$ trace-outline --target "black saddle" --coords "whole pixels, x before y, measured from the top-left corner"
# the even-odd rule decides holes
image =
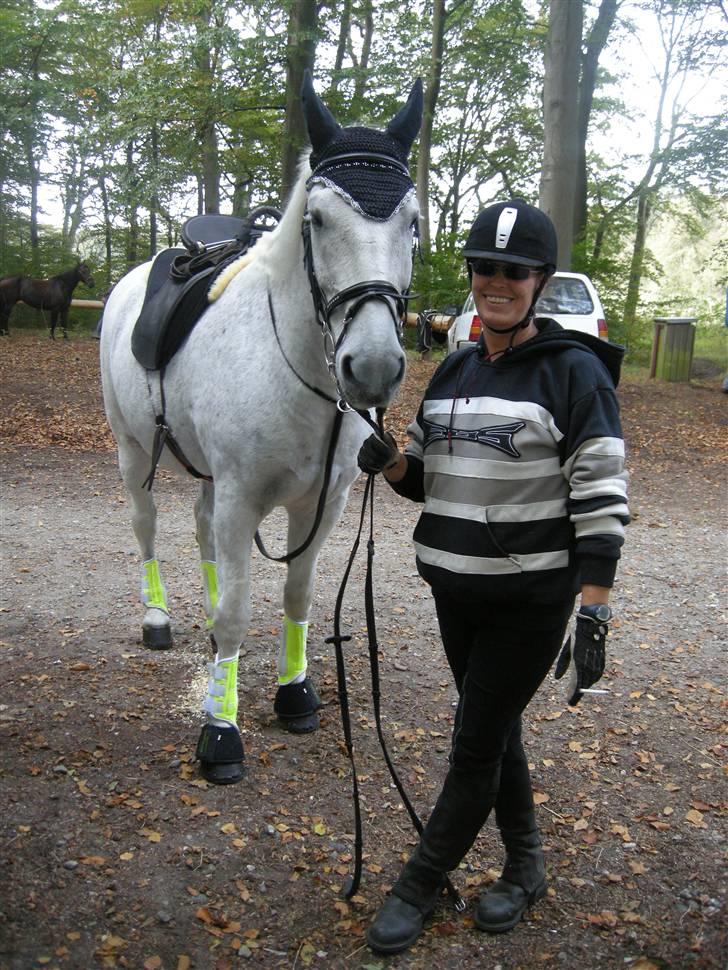
[[[196,216],[186,221],[181,230],[181,238],[185,248],[163,250],[155,257],[148,280],[143,305],[132,334],[132,352],[141,365],[150,370],[159,370],[168,363],[185,340],[208,307],[208,292],[217,275],[231,262],[244,253],[264,232],[272,229],[280,218],[280,211],[270,206],[260,206],[243,218],[226,215],[209,214]]]

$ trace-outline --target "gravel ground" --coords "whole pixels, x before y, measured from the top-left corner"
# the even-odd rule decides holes
[[[628,378],[620,389],[632,476],[632,522],[619,575],[605,683],[611,694],[570,711],[560,685],[548,680],[529,709],[527,741],[550,872],[550,893],[514,932],[498,938],[473,929],[472,906],[502,864],[497,835],[489,824],[454,878],[470,905],[460,917],[444,901],[415,949],[386,961],[367,950],[362,936],[415,837],[378,750],[369,692],[360,568],[354,572],[344,611],[350,693],[364,823],[365,863],[361,892],[348,904],[340,896],[353,851],[350,768],[342,750],[334,660],[328,645],[334,598],[359,516],[360,484],[322,557],[311,621],[311,670],[325,704],[319,734],[298,738],[282,732],[272,712],[282,569],[256,556],[254,617],[241,665],[242,720],[250,772],[243,784],[223,789],[206,786],[193,763],[207,648],[202,620],[192,512],[195,485],[163,474],[155,487],[160,508],[160,548],[173,614],[176,649],[159,656],[142,648],[137,588],[138,562],[125,500],[99,409],[94,343],[85,340],[49,348],[36,337],[16,334],[1,345],[2,532],[0,760],[0,969],[107,967],[158,968],[306,967],[499,968],[723,968],[726,960],[725,619],[725,397],[715,383],[668,385]],[[410,540],[417,510],[383,487],[377,489],[376,577],[386,736],[398,770],[418,810],[426,817],[444,775],[454,693],[440,650],[431,598],[415,572]],[[433,365],[415,360],[391,425],[400,435]],[[272,547],[282,540],[283,520],[275,516],[265,524]]]

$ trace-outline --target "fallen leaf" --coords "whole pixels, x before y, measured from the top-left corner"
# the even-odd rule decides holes
[[[707,828],[703,814],[699,811],[695,809],[690,809],[686,814],[685,818],[696,827]]]
[[[140,835],[144,835],[150,842],[155,843],[159,843],[162,837],[160,832],[147,828],[142,828],[139,832]]]

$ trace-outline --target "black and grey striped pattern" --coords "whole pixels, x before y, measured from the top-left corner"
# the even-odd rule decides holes
[[[421,575],[438,587],[498,600],[521,591],[542,602],[570,596],[582,581],[611,586],[629,515],[623,443],[614,388],[607,372],[595,355],[562,332],[559,348],[547,338],[535,338],[500,362],[490,363],[472,350],[447,359],[434,376],[415,421],[408,427],[410,472],[397,490],[414,498],[422,480],[425,506],[413,536]]]

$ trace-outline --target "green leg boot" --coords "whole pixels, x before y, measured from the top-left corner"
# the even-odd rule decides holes
[[[502,875],[481,897],[474,917],[475,925],[481,930],[492,933],[507,932],[517,925],[527,909],[544,896],[547,888],[544,859],[539,833],[534,818],[531,814],[531,826],[516,830],[500,829],[506,851],[506,862]]]

